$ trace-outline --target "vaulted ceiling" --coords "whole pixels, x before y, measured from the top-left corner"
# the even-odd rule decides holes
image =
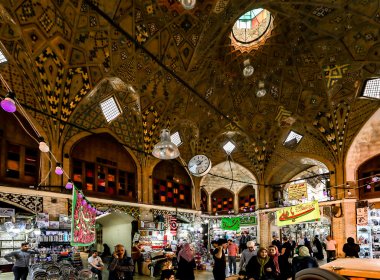
[[[123,143],[132,148],[140,160],[148,155],[159,138],[160,129],[168,127],[180,132],[184,143],[179,149],[186,162],[197,153],[207,154],[216,165],[227,158],[221,146],[230,138],[238,148],[232,154],[233,160],[251,170],[257,178],[264,178],[267,183],[275,183],[309,167],[300,161],[302,156],[317,157],[332,163],[342,162],[353,138],[367,120],[379,106],[379,102],[356,98],[365,78],[380,75],[380,12],[379,1],[308,0],[290,1],[212,0],[198,0],[194,10],[185,10],[177,0],[107,0],[2,0],[0,8],[0,40],[9,62],[0,66],[0,72],[16,95],[19,101],[38,122],[49,137],[49,141],[62,145],[76,133],[101,127],[109,128]],[[273,17],[273,28],[263,43],[250,50],[234,47],[231,43],[231,30],[235,22],[242,14],[258,6],[269,10]],[[124,114],[108,125],[100,110],[99,102],[112,94],[118,97]],[[281,145],[291,128],[304,136],[299,145],[290,149]],[[243,62],[248,57],[256,70],[248,79],[242,75]],[[268,94],[261,98],[256,96],[259,81],[264,81]]]

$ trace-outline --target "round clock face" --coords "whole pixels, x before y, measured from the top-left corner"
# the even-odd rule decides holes
[[[203,176],[207,174],[210,171],[211,167],[211,162],[207,156],[203,155],[196,155],[189,161],[188,168],[192,175],[197,176]]]

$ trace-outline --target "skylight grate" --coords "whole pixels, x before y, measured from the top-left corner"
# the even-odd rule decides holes
[[[108,123],[109,122],[110,122],[116,118],[121,114],[121,110],[119,106],[118,105],[117,101],[114,96],[111,97],[101,102],[100,105],[103,113]]]
[[[228,141],[223,147],[223,148],[228,155],[231,154],[236,147],[231,141]]]
[[[362,96],[365,97],[377,99],[380,99],[380,78],[375,78],[377,79],[371,79],[366,81]]]
[[[7,59],[4,55],[2,51],[0,49],[0,63],[8,62],[7,61]]]
[[[295,141],[297,145],[300,142],[303,137],[303,136],[293,131],[290,131],[286,139],[283,144],[285,144],[283,145],[289,144]]]
[[[183,143],[179,133],[178,131],[174,133],[171,136],[171,142],[175,144],[177,147],[181,145]]]

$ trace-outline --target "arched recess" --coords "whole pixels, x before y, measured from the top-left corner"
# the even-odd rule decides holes
[[[234,193],[231,191],[225,188],[220,188],[216,190],[211,194],[212,213],[216,213],[221,214],[225,214],[229,212],[234,210]]]
[[[208,196],[207,192],[203,189],[201,189],[201,211],[203,212],[207,212],[208,210]]]
[[[87,137],[94,136],[102,134],[106,134],[110,135],[113,139],[113,141],[116,141],[118,145],[123,149],[122,153],[127,152],[128,156],[132,159],[134,164],[136,168],[136,174],[135,172],[136,180],[136,188],[137,198],[141,199],[141,166],[134,152],[130,149],[120,144],[122,142],[110,129],[106,128],[99,128],[92,130],[90,134],[90,132],[81,132],[76,134],[72,137],[64,144],[63,149],[63,155],[71,155],[72,150],[76,143],[78,143]],[[71,159],[70,157],[63,157],[63,166],[65,170],[72,170]],[[64,177],[64,184],[68,181]]]
[[[356,181],[357,172],[358,168],[362,163],[378,154],[380,150],[380,109],[378,109],[364,125],[360,130],[353,141],[349,149],[346,156],[346,181]]]
[[[250,184],[254,186],[256,193],[257,180],[253,173],[238,163],[225,161],[216,165],[212,167],[209,173],[202,178],[200,184],[208,193],[212,193],[216,190],[220,188],[225,188],[231,190],[233,194],[237,194],[244,187],[248,184]]]
[[[360,199],[380,198],[380,181],[374,180],[373,181],[373,177],[380,177],[378,174],[380,174],[380,153],[375,156],[362,163],[358,168],[357,173],[359,191],[359,195]]]
[[[134,202],[138,202],[137,195],[138,178],[137,175],[137,165],[132,157],[114,137],[107,133],[95,134],[82,138],[73,145],[69,154],[70,158],[70,165],[71,169],[70,176],[76,186],[84,191],[85,194],[91,196],[121,200]]]
[[[162,160],[154,167],[152,175],[153,185],[153,203],[159,205],[163,205],[175,207],[188,208],[192,208],[192,182],[190,177],[185,169],[178,161],[174,160]]]
[[[37,186],[39,182],[40,166],[40,152],[38,146],[37,139],[38,137],[26,119],[17,112],[12,114],[0,110],[0,157],[0,183],[10,186],[25,187],[32,185]],[[17,120],[16,116],[20,120],[20,124]]]
[[[255,188],[251,185],[247,185],[241,189],[238,195],[238,200],[239,212],[251,212],[256,210],[256,203],[257,197]]]
[[[291,183],[284,185],[283,189],[283,200],[285,205],[292,204],[293,201],[289,201],[288,193],[288,189],[290,185],[302,183],[306,183],[306,192],[299,198],[305,201],[314,201],[312,200],[324,201],[329,199],[330,187],[330,181],[329,174],[320,176],[315,175],[330,173],[326,165],[322,163],[317,161],[313,161],[314,165],[299,173],[290,179]],[[299,203],[299,200],[294,202],[295,204]]]
[[[273,184],[277,184],[283,182],[289,181],[300,173],[309,168],[316,165],[321,165],[325,166],[328,170],[333,171],[335,168],[333,163],[326,159],[318,155],[306,153],[294,153],[288,157],[287,156],[287,161],[283,161],[283,164],[279,164],[269,172],[266,176],[266,184],[270,185]],[[282,171],[287,169],[284,167],[288,167],[287,173]],[[280,177],[279,174],[283,174]],[[288,163],[291,162],[292,164]]]

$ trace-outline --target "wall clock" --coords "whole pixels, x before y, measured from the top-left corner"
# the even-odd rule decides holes
[[[210,160],[207,156],[203,155],[196,155],[192,158],[191,158],[188,164],[188,168],[191,174],[195,176],[200,177],[206,175],[210,170],[212,165]]]

